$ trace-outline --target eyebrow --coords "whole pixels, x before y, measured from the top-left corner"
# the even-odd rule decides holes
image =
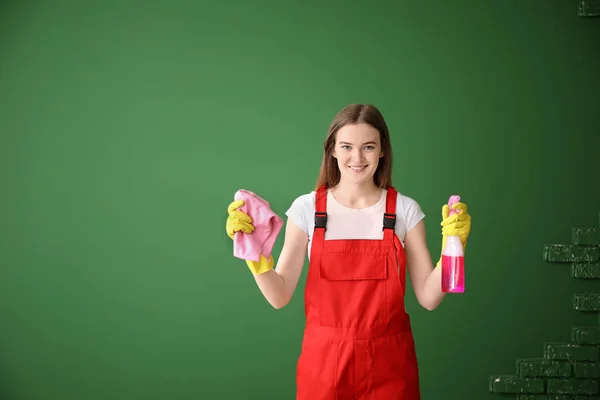
[[[372,141],[367,142],[363,143],[363,145],[372,144],[376,144],[376,142]],[[348,145],[352,144],[352,143],[341,141],[340,144],[348,144]]]

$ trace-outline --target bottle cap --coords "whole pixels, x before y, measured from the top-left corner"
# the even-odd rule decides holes
[[[460,196],[458,195],[451,195],[448,201],[448,205],[450,209],[449,212],[449,216],[452,215],[457,214],[460,212],[452,208],[453,204],[454,204],[460,201]]]

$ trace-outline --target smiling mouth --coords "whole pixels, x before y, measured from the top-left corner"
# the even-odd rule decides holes
[[[351,170],[359,172],[364,170],[367,167],[365,166],[348,166]]]

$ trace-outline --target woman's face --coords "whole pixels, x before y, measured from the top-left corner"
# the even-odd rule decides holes
[[[379,163],[379,159],[383,156],[382,151],[379,131],[368,124],[353,124],[342,127],[336,134],[336,141],[332,155],[337,159],[338,164],[341,174],[341,179],[356,183],[363,183],[369,180],[372,180]]]

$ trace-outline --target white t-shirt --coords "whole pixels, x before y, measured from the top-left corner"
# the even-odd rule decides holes
[[[349,208],[337,202],[329,189],[327,195],[327,228],[325,232],[325,240],[336,239],[383,239],[383,216],[385,211],[387,190],[382,188],[382,196],[377,203],[369,207],[359,209]],[[314,229],[314,219],[316,191],[297,197],[285,214],[291,219],[297,226],[309,236],[308,250],[308,259],[310,254]],[[418,203],[412,199],[399,193],[397,194],[395,231],[403,246],[406,234],[420,221],[425,217]]]

